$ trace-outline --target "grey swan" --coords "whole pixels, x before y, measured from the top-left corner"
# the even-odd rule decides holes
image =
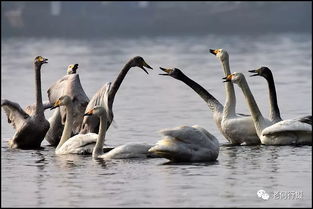
[[[8,122],[12,124],[16,131],[12,139],[9,140],[9,148],[26,149],[39,149],[44,138],[50,126],[44,115],[44,107],[42,102],[41,83],[41,69],[42,65],[47,63],[47,59],[41,56],[37,56],[34,61],[35,78],[36,84],[36,101],[35,112],[31,115],[27,114],[18,104],[5,99],[1,101],[1,106],[6,113],[8,118]]]

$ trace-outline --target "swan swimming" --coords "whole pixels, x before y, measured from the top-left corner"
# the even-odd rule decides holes
[[[148,150],[152,153],[168,159],[174,162],[203,162],[214,161],[217,159],[219,152],[219,143],[216,137],[211,134],[203,128],[197,125],[190,126],[183,126],[177,127],[173,129],[164,129],[159,132],[165,137],[155,143],[157,144]]]
[[[253,120],[251,116],[247,115],[241,115],[236,113],[236,99],[234,87],[231,82],[227,82],[225,85],[226,98],[222,115],[221,126],[222,129],[225,134],[226,138],[234,144],[240,144],[244,143],[248,145],[260,144],[260,140],[255,130]],[[210,52],[216,56],[220,61],[222,65],[224,72],[225,76],[231,74],[229,64],[229,56],[227,51],[222,49],[210,49]]]
[[[8,143],[10,148],[29,149],[36,149],[40,148],[41,142],[43,141],[46,134],[50,126],[44,115],[44,108],[42,100],[41,85],[41,68],[43,64],[46,64],[48,59],[41,56],[37,56],[34,61],[34,65],[36,86],[36,101],[35,110],[32,115],[27,114],[20,106],[19,104],[5,99],[1,101],[1,106],[4,110],[8,118],[8,122],[12,124],[16,131],[12,139],[10,139]]]
[[[247,82],[244,75],[241,73],[233,72],[235,73],[231,74],[224,78],[226,82],[232,82],[236,84],[241,88],[244,95],[253,119],[256,130],[262,144],[269,145],[312,145],[312,125],[306,121],[300,121],[295,119],[283,120],[277,123],[267,120],[265,120],[261,113],[251,92]]]

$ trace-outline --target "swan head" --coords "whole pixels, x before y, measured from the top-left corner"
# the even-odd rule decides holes
[[[78,68],[79,65],[77,64],[70,64],[67,69],[67,74],[76,74],[76,72]]]
[[[272,77],[272,73],[270,69],[267,67],[261,67],[261,68],[254,70],[249,70],[250,73],[255,73],[251,75],[250,76],[250,77],[257,76],[261,76],[265,78],[269,78]]]
[[[37,56],[34,60],[34,64],[38,66],[41,66],[43,64],[49,63],[48,62],[47,63],[48,59],[41,56]]]
[[[222,49],[210,49],[210,53],[214,54],[216,57],[222,61],[225,61],[229,59],[229,56],[227,51]]]
[[[149,74],[145,68],[145,67],[150,69],[154,69],[148,65],[142,57],[138,56],[137,56],[133,58],[129,61],[130,67],[139,67],[144,70],[147,74]]]
[[[222,82],[231,82],[237,84],[241,82],[242,80],[243,78],[244,80],[244,75],[241,73],[239,73],[235,72],[223,78],[224,79],[226,79]]]
[[[85,113],[84,116],[89,116],[94,115],[99,117],[104,116],[106,116],[106,111],[104,107],[97,105],[99,106],[96,106],[90,110]]]
[[[70,97],[66,95],[62,96],[53,104],[53,106],[49,109],[51,110],[61,106],[66,106],[72,103],[72,101]]]
[[[161,75],[170,76],[177,79],[183,74],[182,71],[177,68],[164,68],[160,67],[161,70],[165,72],[166,73],[160,74],[158,75]]]

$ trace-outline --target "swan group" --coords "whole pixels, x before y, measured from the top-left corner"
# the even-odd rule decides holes
[[[106,83],[89,99],[83,88],[77,71],[79,64],[70,64],[64,76],[51,85],[47,91],[48,101],[42,101],[41,84],[41,66],[47,63],[48,59],[38,55],[34,61],[36,92],[36,103],[28,106],[23,110],[19,104],[6,99],[2,99],[1,106],[7,115],[9,121],[17,131],[9,142],[9,147],[21,149],[40,149],[42,140],[46,139],[55,149],[55,155],[78,154],[91,154],[94,159],[104,159],[139,158],[160,157],[168,159],[173,162],[204,162],[217,160],[220,146],[217,138],[204,128],[197,125],[189,126],[185,125],[170,129],[163,129],[159,132],[164,136],[154,144],[135,142],[130,142],[114,147],[105,147],[105,136],[114,119],[113,108],[113,103],[117,92],[130,69],[134,67],[138,67],[148,74],[146,68],[152,69],[141,56],[135,56],[126,63],[114,81]],[[221,63],[225,78],[224,84],[226,97],[224,105],[199,84],[190,78],[177,68],[159,68],[164,72],[159,75],[168,76],[181,81],[194,90],[206,103],[212,113],[212,117],[219,131],[232,145],[255,145],[259,144],[270,145],[312,145],[312,115],[294,119],[282,120],[278,106],[276,88],[271,70],[265,66],[255,70],[250,70],[251,76],[262,76],[268,81],[270,109],[269,119],[263,117],[252,94],[245,77],[242,73],[231,73],[230,69],[228,52],[223,49],[210,49],[210,53],[214,54]],[[236,98],[234,84],[238,85],[243,93],[251,115],[236,113]],[[52,116],[47,120],[44,115],[44,111],[49,108],[54,111]]]

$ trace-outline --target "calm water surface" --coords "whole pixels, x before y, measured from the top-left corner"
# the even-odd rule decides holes
[[[8,122],[5,113],[1,111],[1,206],[6,207],[45,207],[49,206],[62,207],[85,207],[89,206],[104,207],[163,207],[276,207],[283,206],[312,207],[312,146],[297,147],[291,146],[278,147],[272,146],[243,146],[227,147],[227,142],[219,132],[212,119],[212,114],[202,99],[183,83],[170,77],[159,76],[159,66],[178,68],[209,91],[223,104],[225,97],[222,68],[217,58],[209,53],[209,48],[224,48],[229,52],[231,72],[242,72],[248,77],[248,70],[266,66],[273,70],[281,114],[286,119],[312,114],[312,69],[312,44],[311,35],[280,34],[255,37],[235,36],[167,37],[129,39],[77,40],[43,39],[10,39],[2,41],[1,90],[1,97],[17,102],[23,107],[35,102],[34,85],[34,74],[31,61],[38,55],[46,56],[50,62],[42,68],[42,85],[43,99],[47,100],[46,90],[66,73],[66,67],[72,63],[79,63],[79,72],[82,85],[89,98],[105,83],[114,80],[126,62],[136,55],[142,56],[154,69],[147,75],[139,68],[131,69],[122,84],[116,96],[113,108],[116,125],[111,127],[107,133],[106,143],[113,146],[132,141],[154,143],[160,139],[159,130],[184,125],[200,125],[216,136],[222,144],[217,162],[206,163],[169,164],[167,159],[142,159],[112,160],[108,161],[92,160],[90,156],[78,156],[74,155],[56,156],[53,148],[43,141],[44,150],[8,150],[7,141],[15,132]],[[269,110],[267,85],[265,79],[258,77],[246,78],[263,114],[267,117]],[[245,113],[249,112],[240,89],[236,85],[237,112]],[[296,192],[300,194],[299,200],[280,196],[278,192]],[[262,188],[270,195],[269,200],[259,199],[256,192]],[[48,109],[45,113],[47,118],[52,116]]]

